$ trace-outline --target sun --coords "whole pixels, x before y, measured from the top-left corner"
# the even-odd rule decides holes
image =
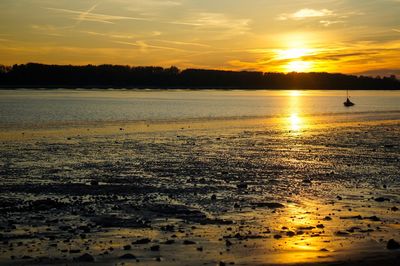
[[[295,60],[297,61],[291,61],[285,66],[286,72],[306,72],[311,70],[312,68],[312,62],[299,60]]]
[[[282,67],[285,72],[309,72],[313,68],[313,64],[310,60],[305,60],[305,58],[314,54],[316,49],[307,48],[299,45],[298,47],[294,48],[276,50],[275,60],[279,61],[283,64]]]
[[[293,48],[289,49],[281,50],[276,51],[276,59],[280,60],[291,59],[296,59],[312,54],[312,49],[304,48]]]

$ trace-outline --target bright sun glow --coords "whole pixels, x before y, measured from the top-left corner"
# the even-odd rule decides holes
[[[311,70],[312,68],[312,63],[308,61],[304,61],[299,60],[295,61],[292,61],[288,63],[285,67],[285,68],[287,72],[306,72]]]
[[[297,59],[311,54],[312,52],[312,50],[307,48],[291,48],[293,49],[280,50],[276,51],[277,55],[276,58],[280,60],[289,59]]]
[[[279,61],[282,63],[281,67],[284,72],[310,72],[315,67],[312,61],[308,57],[314,55],[318,52],[317,49],[312,48],[304,41],[304,37],[303,37],[297,35],[295,39],[287,40],[286,44],[288,45],[288,49],[283,49],[275,50],[275,60]]]

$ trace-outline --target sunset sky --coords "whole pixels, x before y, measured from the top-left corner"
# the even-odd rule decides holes
[[[281,71],[321,71],[380,75],[395,74],[400,75],[400,0],[327,0],[323,1],[301,0],[123,0],[0,0],[0,64],[35,62],[57,64],[109,64],[169,66],[240,70]]]

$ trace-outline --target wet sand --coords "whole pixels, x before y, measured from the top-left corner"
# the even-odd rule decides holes
[[[289,265],[293,264],[332,265],[396,265],[400,257],[400,249],[387,249],[390,238],[400,243],[400,121],[398,112],[371,119],[365,115],[348,117],[343,115],[315,117],[249,118],[155,122],[128,122],[46,125],[26,128],[2,127],[0,154],[0,265],[55,265],[95,263],[106,265],[122,264],[129,265]]]

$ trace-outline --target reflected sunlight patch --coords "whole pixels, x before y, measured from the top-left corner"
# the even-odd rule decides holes
[[[290,125],[289,125],[291,130],[295,131],[299,131],[302,127],[302,120],[298,115],[297,113],[293,113],[289,118]]]
[[[301,96],[301,92],[296,90],[290,92],[290,96],[295,97]]]

